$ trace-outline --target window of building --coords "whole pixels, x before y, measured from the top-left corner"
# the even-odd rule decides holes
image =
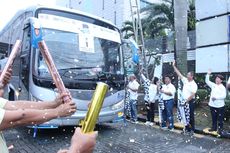
[[[116,11],[114,11],[114,23],[116,26]]]

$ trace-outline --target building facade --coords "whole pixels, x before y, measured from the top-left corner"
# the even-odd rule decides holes
[[[131,20],[130,1],[128,0],[69,0],[65,1],[61,0],[57,0],[56,3],[58,5],[64,7],[66,7],[79,10],[85,12],[90,13],[103,18],[110,21],[117,26],[119,27],[117,28],[121,28],[124,21]],[[145,7],[154,2],[159,2],[159,0],[137,0],[140,8]],[[132,0],[132,3],[135,4],[135,0]]]
[[[230,33],[230,11],[230,0],[196,0],[196,17],[197,21],[196,28],[196,70],[197,73],[205,73],[210,67],[213,72],[220,72],[229,73],[230,71]]]

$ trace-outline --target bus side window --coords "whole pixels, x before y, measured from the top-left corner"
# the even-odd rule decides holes
[[[30,40],[30,26],[29,26],[25,28],[23,32],[23,36],[22,49],[20,59],[20,65],[21,63],[20,68],[21,66],[20,71],[20,78],[28,91],[29,87],[29,79],[30,65],[29,67],[30,61],[30,51],[31,47]]]

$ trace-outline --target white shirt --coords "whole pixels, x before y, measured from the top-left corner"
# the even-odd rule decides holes
[[[0,152],[3,153],[9,153],[8,148],[7,148],[5,140],[1,131],[0,132]],[[7,101],[7,100],[0,97],[0,126],[1,124],[1,123],[4,117],[5,111],[4,109],[3,109]]]
[[[195,81],[194,80],[192,81],[188,81],[188,79],[184,77],[181,79],[183,83],[183,87],[182,92],[183,99],[187,100],[192,94],[197,92],[198,87]],[[195,98],[195,97],[196,96],[192,97]]]
[[[225,101],[224,100],[226,97],[226,89],[223,84],[220,84],[218,85],[210,81],[209,78],[210,77],[207,73],[205,80],[206,84],[211,88],[211,93],[209,102],[209,106],[217,108],[220,108],[224,106],[225,105]],[[216,98],[217,99],[213,101],[212,98]]]
[[[227,83],[228,84],[230,84],[230,76]]]
[[[149,87],[149,102],[155,103],[155,102],[157,95],[157,85],[151,83]]]
[[[145,94],[144,99],[145,101],[155,103],[155,101],[157,93],[157,85],[151,83],[149,79],[147,79],[142,73],[141,75],[142,80],[143,78],[144,83],[143,83]]]
[[[164,84],[163,86],[162,84],[162,90],[165,92],[169,92],[173,95],[171,96],[167,95],[163,93],[161,95],[163,100],[167,100],[174,99],[175,94],[176,90],[174,85],[170,83],[168,85]]]
[[[140,86],[138,82],[136,80],[132,80],[134,81],[130,81],[128,84],[128,87],[132,88],[127,90],[129,91],[128,92],[130,93],[130,100],[137,100],[138,94],[138,92],[136,91],[132,91],[131,89],[136,90],[138,90],[139,86]]]

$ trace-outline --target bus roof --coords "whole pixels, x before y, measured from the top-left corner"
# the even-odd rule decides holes
[[[99,20],[108,24],[116,28],[117,30],[118,28],[110,21],[106,20],[102,18],[88,13],[73,9],[65,8],[66,7],[52,6],[36,5],[28,7],[27,8],[23,10],[19,10],[14,16],[4,27],[0,32],[0,37],[4,31],[6,31],[11,24],[19,17],[23,14],[27,12],[33,12],[33,16],[34,15],[36,10],[39,9],[49,9],[58,10],[71,13],[78,14],[91,18]]]

